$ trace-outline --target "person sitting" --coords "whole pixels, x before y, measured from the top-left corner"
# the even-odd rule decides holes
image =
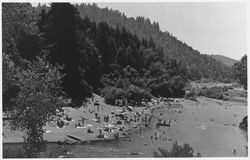
[[[166,124],[166,120],[164,120],[164,126]]]
[[[71,121],[73,119],[67,115],[65,119],[68,121]]]
[[[97,122],[100,123],[100,116],[97,117]]]
[[[102,131],[103,130],[99,129],[99,135],[97,135],[97,138],[104,138],[104,135],[102,135]]]
[[[87,133],[93,133],[93,131],[89,128],[88,127]]]
[[[63,144],[60,140],[57,142],[59,148],[61,148]]]
[[[82,120],[82,124],[84,127],[85,118],[83,116]]]
[[[65,155],[67,155],[68,154],[66,148],[63,153]]]

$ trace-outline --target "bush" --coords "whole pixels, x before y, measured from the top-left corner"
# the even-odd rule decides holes
[[[126,89],[119,88],[115,87],[105,87],[103,91],[105,102],[108,104],[114,105],[115,104],[115,100],[118,99],[127,98],[129,102],[130,101],[131,101],[139,103],[143,100],[142,99],[150,100],[152,96],[148,91],[144,89],[134,85],[128,85],[130,86]]]
[[[151,89],[151,93],[156,97],[160,96],[163,97],[168,97],[183,98],[185,95],[185,89],[184,91],[185,84],[185,80],[180,76],[173,76],[171,80],[167,80],[163,78],[163,80],[155,79],[154,79],[150,82],[149,87]]]
[[[186,93],[185,98],[193,101],[197,101],[197,96],[194,89],[191,89],[190,92]]]
[[[166,81],[161,82],[163,83],[155,83],[150,86],[151,92],[155,97],[161,96],[164,97],[172,97],[172,92],[170,88],[170,83]]]
[[[247,116],[245,116],[242,121],[241,123],[240,121],[239,127],[245,130],[247,130],[248,126]]]
[[[176,76],[172,78],[171,81],[170,87],[172,91],[172,95],[173,97],[182,98],[185,96],[185,89],[184,91],[185,84],[185,80],[180,76]]]
[[[175,141],[173,144],[173,147],[170,151],[162,148],[158,148],[158,152],[156,152],[154,153],[154,157],[194,157],[195,155],[194,156],[194,151],[192,147],[188,144],[178,145],[177,141],[176,143]],[[197,157],[199,156],[200,158],[201,154],[199,153],[197,153]]]
[[[226,96],[223,95],[226,94],[227,94],[228,88],[226,87],[214,87],[210,88],[204,87],[198,91],[196,92],[198,93],[193,93],[191,94],[196,94],[198,96],[204,96],[210,98],[224,100],[228,100],[230,99]],[[189,94],[185,96],[190,96],[190,94]]]
[[[128,89],[126,91],[126,98],[130,101],[136,102],[139,103],[143,100],[141,99],[149,100],[153,97],[152,96],[148,91],[144,89],[134,85],[130,85]]]
[[[103,90],[104,98],[106,103],[109,104],[113,105],[115,104],[115,100],[118,99],[125,98],[126,96],[125,91],[123,89],[114,87],[105,87]]]

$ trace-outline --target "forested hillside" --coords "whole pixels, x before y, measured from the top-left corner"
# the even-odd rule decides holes
[[[4,4],[5,12],[3,16],[4,25],[3,44],[4,59],[4,64],[9,71],[14,68],[9,68],[13,63],[15,67],[20,67],[26,71],[26,63],[37,61],[37,56],[47,60],[54,66],[61,66],[60,74],[63,74],[61,86],[66,96],[72,98],[73,102],[77,104],[81,102],[85,97],[89,97],[95,92],[103,95],[107,103],[113,104],[116,98],[127,98],[131,103],[135,102],[139,102],[143,99],[149,99],[153,96],[176,97],[183,97],[185,93],[184,89],[187,78],[187,70],[185,64],[178,60],[165,56],[161,49],[157,48],[153,40],[140,40],[138,36],[127,31],[125,27],[120,27],[112,28],[105,22],[98,22],[92,21],[87,17],[83,19],[80,16],[78,11],[73,5],[66,3],[52,3],[50,7],[40,6],[36,8],[32,8],[30,4]],[[11,79],[6,79],[6,94],[12,85]],[[6,102],[16,94],[7,96]],[[9,37],[15,35],[15,39]],[[19,89],[17,86],[17,93]]]
[[[156,44],[157,48],[161,49],[165,56],[174,58],[184,62],[187,67],[188,71],[188,78],[192,80],[197,80],[203,78],[224,81],[229,81],[233,77],[232,73],[231,68],[214,59],[207,55],[202,54],[198,51],[192,48],[183,42],[180,41],[175,37],[168,32],[162,32],[159,28],[159,23],[151,23],[149,19],[144,17],[130,18],[127,17],[122,13],[116,10],[111,10],[107,8],[103,9],[99,8],[96,4],[82,4],[80,5],[76,5],[81,17],[84,18],[87,16],[98,23],[104,21],[108,23],[108,25],[114,28],[118,25],[123,26],[130,32],[137,35],[141,39],[153,40]]]
[[[236,60],[228,57],[226,57],[222,55],[210,55],[210,56],[218,61],[219,61],[228,66],[232,66],[239,61]]]

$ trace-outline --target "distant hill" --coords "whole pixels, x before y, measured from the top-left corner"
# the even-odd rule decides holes
[[[218,61],[219,61],[228,66],[232,66],[237,62],[239,62],[237,60],[221,55],[211,55],[211,57],[217,60]]]
[[[188,72],[188,78],[192,80],[197,80],[202,78],[211,79],[222,81],[232,79],[232,72],[230,67],[216,60],[209,55],[203,54],[189,46],[185,43],[179,40],[168,31],[164,32],[161,31],[157,22],[151,22],[148,18],[142,17],[135,17],[137,18],[130,17],[126,17],[124,13],[119,12],[118,10],[114,10],[106,8],[102,9],[95,4],[81,4],[76,6],[82,18],[89,17],[93,21],[98,23],[104,21],[110,26],[115,29],[117,26],[126,28],[130,32],[137,35],[140,39],[153,40],[155,43],[157,48],[162,51],[166,58],[170,57],[183,62],[187,66]]]

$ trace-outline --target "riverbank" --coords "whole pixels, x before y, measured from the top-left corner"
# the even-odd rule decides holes
[[[152,112],[155,106],[151,102],[145,107],[121,107],[108,105],[104,103],[104,99],[98,95],[94,95],[94,98],[90,100],[87,104],[78,108],[64,107],[64,114],[68,116],[62,118],[64,125],[60,127],[56,124],[47,124],[44,128],[46,133],[44,133],[44,138],[47,142],[49,146],[58,142],[62,142],[66,145],[71,144],[83,145],[97,143],[106,143],[109,141],[114,141],[117,139],[125,139],[130,134],[129,130],[136,130],[140,131],[148,126],[151,120],[152,116]],[[14,146],[14,144],[20,146],[23,141],[23,133],[19,131],[11,131],[10,127],[6,120],[3,126],[3,142],[4,146]]]
[[[69,135],[78,138],[80,142],[96,140],[109,139],[114,139],[117,133],[120,137],[124,137],[127,131],[131,128],[137,128],[141,122],[144,117],[150,118],[152,107],[121,107],[108,105],[104,103],[104,99],[96,94],[91,102],[89,102],[84,106],[77,108],[68,107],[64,107],[64,112],[67,117],[61,118],[64,124],[61,128],[56,124],[48,124],[44,127],[46,132],[44,135],[44,139],[49,142],[55,142],[68,140],[71,141]],[[22,132],[15,131],[11,131],[10,127],[6,121],[3,127],[4,138],[3,136],[3,143],[14,143],[23,142],[23,136]],[[97,137],[100,133],[104,136],[100,138]],[[109,119],[105,121],[105,117]],[[71,119],[68,122],[67,119]]]
[[[69,152],[68,157],[88,158],[93,157],[99,158],[102,157],[152,157],[153,153],[160,147],[167,149],[171,149],[173,141],[177,141],[180,143],[188,143],[194,148],[195,153],[200,152],[202,157],[244,157],[248,155],[246,149],[247,143],[246,132],[238,127],[239,123],[247,113],[247,107],[245,103],[227,102],[215,100],[200,97],[197,102],[185,100],[182,106],[161,107],[165,104],[163,102],[157,103],[151,107],[153,117],[148,127],[141,125],[141,131],[139,126],[134,128],[130,124],[125,137],[115,141],[113,140],[90,142],[82,144],[68,145],[63,145],[63,147],[59,149],[57,144],[48,144],[47,151],[41,154],[41,157],[60,157],[65,149]],[[158,118],[165,120],[171,120],[171,126],[156,128],[156,124],[158,123]],[[82,135],[86,135],[88,133],[82,133]],[[231,152],[235,149],[236,153]],[[110,110],[111,112],[115,110]]]

